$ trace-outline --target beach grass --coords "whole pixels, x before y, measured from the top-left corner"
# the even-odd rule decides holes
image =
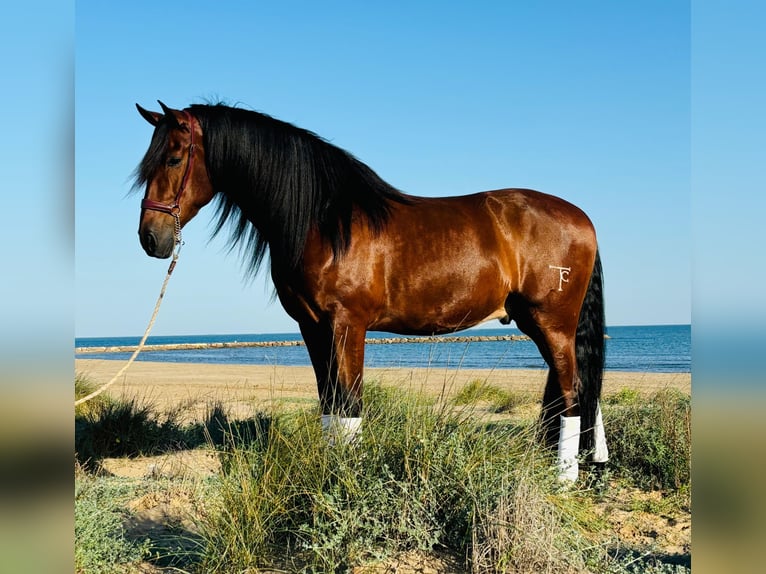
[[[204,483],[205,511],[194,515],[195,544],[174,552],[172,543],[128,538],[117,524],[128,512],[119,503],[145,489],[152,476],[130,481],[99,477],[93,464],[81,467],[76,476],[76,492],[78,572],[128,571],[160,549],[166,563],[180,563],[187,572],[362,572],[406,551],[450,556],[460,572],[686,572],[684,568],[630,552],[615,542],[602,511],[604,492],[590,487],[587,475],[573,488],[564,488],[555,480],[554,455],[538,446],[535,418],[482,419],[478,404],[506,404],[509,395],[483,381],[470,381],[449,400],[368,383],[365,388],[364,432],[355,443],[330,446],[322,435],[316,406],[276,406],[241,420],[230,416],[222,402],[210,402],[203,422],[183,426],[181,412],[156,413],[150,404],[105,398],[101,405],[78,415],[77,445],[79,459],[85,462],[107,456],[135,456],[177,449],[200,448],[214,451],[221,471]],[[662,491],[665,496],[636,503],[642,511],[671,512],[675,505],[689,504],[690,409],[688,395],[666,391],[640,398],[625,390],[604,401],[604,419],[610,432],[610,477],[622,487]],[[511,398],[513,404],[536,400],[522,394]]]
[[[425,397],[368,384],[365,395],[364,433],[355,444],[330,446],[322,436],[315,411],[273,414],[268,430],[247,438],[232,436],[230,448],[222,452],[224,473],[221,482],[221,507],[205,530],[207,549],[202,559],[204,571],[242,571],[248,568],[287,568],[291,571],[341,572],[409,550],[431,551],[437,547],[465,557],[481,572],[497,567],[553,572],[585,571],[584,549],[588,544],[579,526],[570,521],[565,511],[567,495],[553,479],[550,457],[536,446],[532,426],[472,424],[462,413]]]
[[[541,399],[531,392],[513,391],[508,391],[496,385],[491,384],[485,379],[478,378],[469,381],[457,392],[453,400],[456,405],[475,405],[482,402],[488,403],[490,411],[496,413],[510,413],[519,407],[539,403]]]

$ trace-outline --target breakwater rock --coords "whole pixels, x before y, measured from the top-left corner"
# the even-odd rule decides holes
[[[512,341],[525,341],[530,340],[528,336],[522,335],[499,335],[495,336],[439,336],[366,338],[365,343],[369,345],[378,344],[466,343],[479,342]],[[290,340],[286,341],[263,341],[241,342],[237,341],[223,342],[193,343],[163,344],[156,344],[144,345],[142,352],[163,351],[219,349],[231,348],[304,346],[306,344],[301,340]],[[80,347],[74,349],[76,354],[93,354],[133,352],[138,349],[138,345],[118,346]]]

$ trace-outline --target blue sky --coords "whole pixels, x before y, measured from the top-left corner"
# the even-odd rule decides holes
[[[75,65],[75,336],[118,336],[143,334],[168,264],[145,256],[137,240],[140,196],[127,196],[132,172],[148,146],[152,129],[135,111],[134,102],[155,110],[157,98],[174,108],[216,99],[258,110],[313,131],[356,155],[392,185],[415,195],[455,195],[502,187],[528,187],[558,195],[584,208],[596,225],[605,271],[607,318],[610,325],[685,323],[691,322],[690,8],[687,2],[388,2],[377,7],[358,2],[230,2],[213,7],[205,2],[116,4],[84,1],[77,3]],[[153,333],[158,334],[297,332],[297,327],[271,296],[271,284],[264,274],[247,282],[235,253],[227,254],[225,234],[209,242],[212,214],[203,210],[184,230],[184,247]]]

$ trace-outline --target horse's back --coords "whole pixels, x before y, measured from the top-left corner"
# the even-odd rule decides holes
[[[594,258],[597,245],[594,227],[586,214],[575,205],[559,197],[529,189],[508,188],[482,192],[470,195],[434,198],[419,198],[411,205],[398,206],[392,222],[392,233],[414,237],[412,241],[428,244],[447,240],[451,243],[463,241],[468,246],[475,242],[487,256],[521,258],[520,264],[536,259],[545,258],[545,254],[554,257],[563,257],[570,251],[586,251]],[[411,242],[409,249],[415,247]]]
[[[562,198],[534,190],[521,188],[505,188],[466,195],[438,197],[414,197],[412,203],[397,206],[396,211],[402,215],[408,214],[413,217],[430,219],[434,216],[442,217],[445,223],[457,224],[459,226],[486,223],[486,217],[490,217],[503,227],[521,228],[526,224],[562,226],[570,225],[593,233],[593,227],[587,215],[578,207]]]
[[[559,197],[530,189],[500,189],[479,194],[484,200],[486,208],[497,217],[500,224],[522,234],[522,237],[529,237],[536,240],[534,227],[548,229],[546,228],[570,229],[580,236],[584,233],[591,236],[595,235],[592,223],[586,214],[577,206]]]

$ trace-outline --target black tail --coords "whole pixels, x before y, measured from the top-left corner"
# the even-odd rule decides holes
[[[596,419],[597,405],[601,393],[605,356],[605,320],[603,290],[603,276],[600,256],[597,250],[593,269],[588,287],[580,313],[576,336],[576,357],[580,384],[578,400],[580,409],[581,423],[580,448],[581,452],[593,451],[595,445],[593,429]]]

